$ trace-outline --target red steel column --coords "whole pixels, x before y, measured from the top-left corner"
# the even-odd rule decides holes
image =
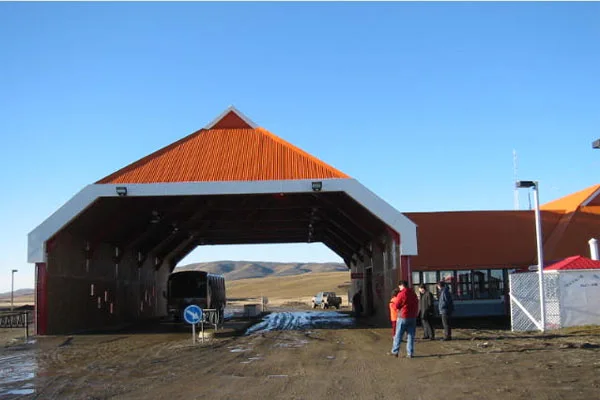
[[[46,263],[36,263],[36,288],[35,311],[35,331],[37,335],[43,335],[47,333],[47,317],[48,313],[47,302],[47,267]]]
[[[410,262],[410,256],[401,256],[401,264],[400,273],[401,275],[400,280],[404,280],[408,281],[410,287],[411,285],[412,287],[412,278]]]
[[[398,280],[407,280],[410,287],[412,284],[412,278],[410,262],[410,256],[400,256],[400,263],[398,271]],[[389,227],[388,230],[392,237],[398,248],[400,248],[401,238],[399,233]]]

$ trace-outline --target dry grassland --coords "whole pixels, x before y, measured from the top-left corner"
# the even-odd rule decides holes
[[[348,305],[347,293],[350,282],[350,272],[329,272],[327,273],[310,273],[292,276],[257,278],[229,281],[227,283],[227,298],[256,298],[262,296],[268,297],[270,305],[281,305],[291,302],[299,302],[309,304],[312,296],[321,291],[332,291],[342,298],[342,305]],[[34,301],[33,295],[26,296],[15,296],[14,301],[14,306],[33,305]],[[10,307],[10,298],[0,299],[0,308]]]
[[[347,293],[350,282],[350,276],[349,272],[331,272],[327,273],[310,273],[301,275],[281,277],[271,277],[239,280],[227,282],[227,297],[232,299],[253,298],[264,296],[268,298],[269,304],[275,306],[298,302],[308,305],[312,296],[321,291],[332,291],[342,298],[342,306],[348,305]]]

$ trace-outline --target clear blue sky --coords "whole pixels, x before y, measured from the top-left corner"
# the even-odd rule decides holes
[[[0,292],[10,289],[10,268],[18,268],[15,287],[33,287],[33,266],[26,263],[26,235],[84,186],[145,155],[200,128],[232,104],[267,129],[351,175],[401,211],[508,209],[513,208],[513,148],[519,153],[519,178],[540,180],[542,203],[598,183],[600,151],[591,150],[591,142],[600,136],[600,3],[91,3],[0,3],[0,159],[2,195],[0,199]],[[224,259],[322,261],[339,259],[320,245],[198,248],[185,262]]]

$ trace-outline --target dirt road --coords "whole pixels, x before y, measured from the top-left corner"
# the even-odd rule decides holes
[[[209,343],[192,345],[188,330],[142,333],[43,338],[35,345],[5,348],[0,355],[0,398],[79,399],[315,399],[396,399],[400,397],[414,399],[536,399],[596,399],[600,390],[600,328],[570,332],[556,336],[515,335],[507,331],[456,329],[456,340],[449,342],[417,341],[415,359],[386,357],[391,345],[391,329],[348,325],[345,316],[332,311],[330,320],[338,322],[326,327],[327,312],[271,315],[261,327],[256,325],[249,335],[216,339]],[[277,331],[273,329],[300,325],[301,331]]]

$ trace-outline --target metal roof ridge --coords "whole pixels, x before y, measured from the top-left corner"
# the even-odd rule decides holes
[[[257,127],[259,126],[248,117],[231,104],[227,109],[209,123],[202,129],[210,130],[222,120],[227,115],[232,112],[235,114],[253,129],[259,128]]]

